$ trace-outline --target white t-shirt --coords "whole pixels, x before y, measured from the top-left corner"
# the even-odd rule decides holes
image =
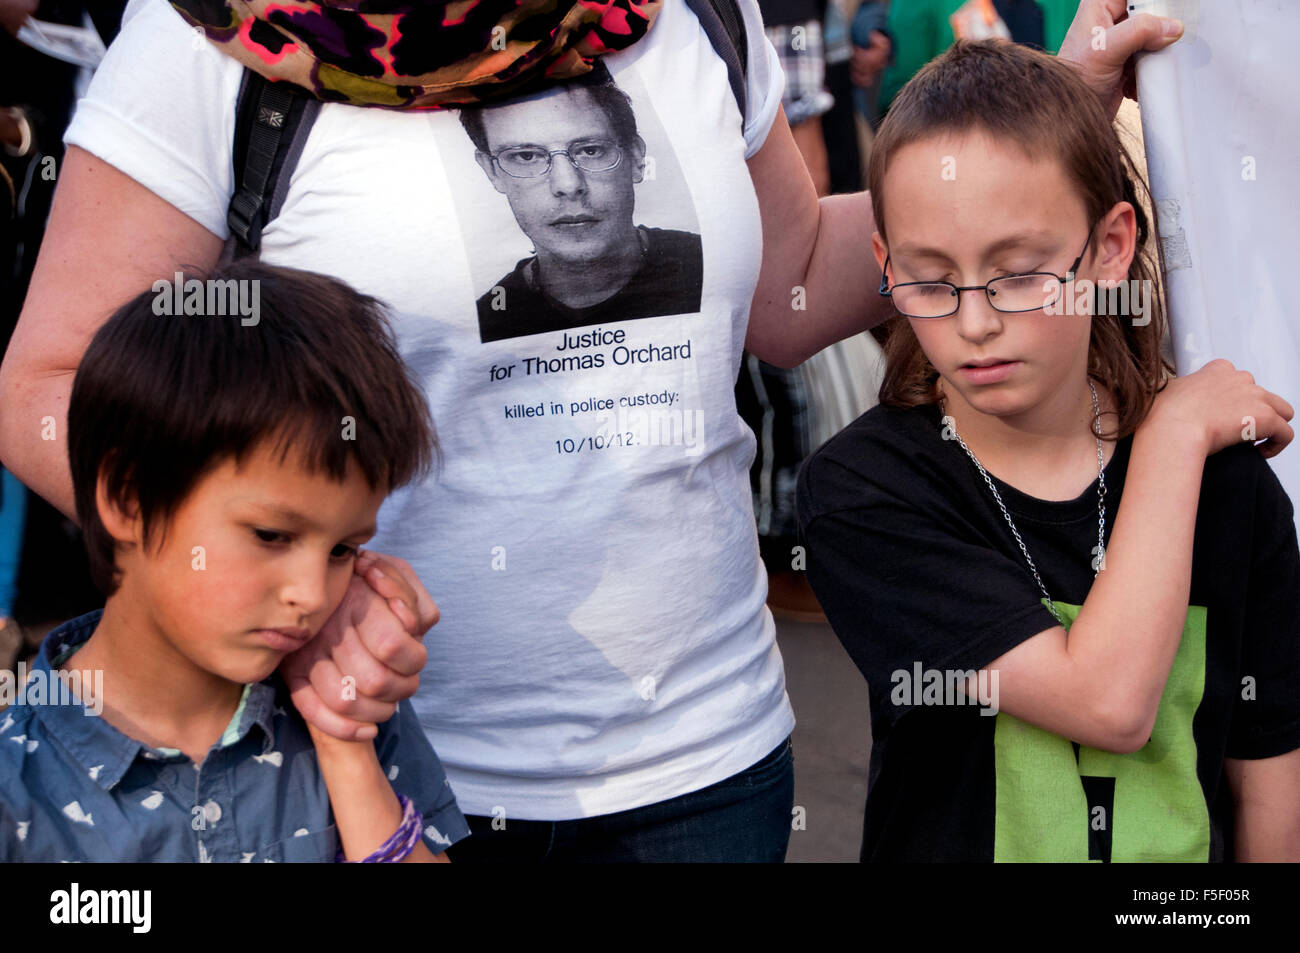
[[[1300,396],[1300,326],[1292,309],[1293,283],[1300,242],[1294,215],[1300,206],[1300,120],[1293,82],[1293,41],[1300,24],[1300,6],[1280,0],[1241,0],[1237,3],[1178,8],[1186,33],[1170,47],[1138,58],[1137,73],[1148,175],[1159,224],[1173,350],[1178,374],[1187,375],[1220,357],[1252,373],[1258,384],[1295,404]],[[1295,524],[1300,533],[1300,454],[1293,448],[1268,460],[1295,505]],[[1130,10],[1167,14],[1151,0],[1130,4]],[[1242,419],[1243,440],[1248,434],[1249,419]]]
[[[555,151],[547,178],[502,180],[515,196],[495,189],[455,111],[405,112],[324,104],[294,173],[283,209],[263,234],[263,260],[330,274],[388,303],[402,353],[427,394],[445,460],[440,473],[387,499],[370,548],[407,558],[440,606],[443,620],[425,637],[430,656],[414,704],[466,814],[560,820],[622,811],[695,791],[744,770],[781,742],[793,728],[757,544],[748,474],[756,445],[736,411],[733,390],[761,257],[760,217],[746,162],[762,146],[779,106],[784,79],[753,0],[741,0],[749,39],[748,114],[743,125],[722,62],[685,2],[669,0],[645,40],[603,60],[631,104],[645,153],[631,217],[653,260],[640,279],[675,274],[676,307],[699,300],[693,313],[656,314],[655,296],[631,294],[596,327],[578,326],[496,339],[480,331],[479,298],[491,317],[505,277],[534,254],[511,205],[517,200],[541,250],[578,246],[617,212],[597,208],[598,226],[570,213],[613,200],[589,172],[585,196],[566,146],[594,166],[602,152],[559,136],[546,114],[525,113],[509,134]],[[64,138],[123,171],[218,235],[225,237],[236,99],[243,68],[192,31],[164,0],[136,0]],[[551,185],[543,200],[521,190],[538,182]]]

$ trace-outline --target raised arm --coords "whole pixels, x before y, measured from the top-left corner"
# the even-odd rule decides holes
[[[66,415],[74,374],[93,335],[119,305],[179,269],[205,269],[215,265],[223,245],[220,238],[128,176],[88,152],[71,145],[64,160],[45,236],[17,327],[0,369],[0,459],[22,482],[75,521],[75,504],[67,454]]]
[[[1122,498],[1103,567],[1068,633],[1060,626],[1042,631],[984,667],[999,672],[999,708],[1054,733],[1100,749],[1125,753],[1139,750],[1148,741],[1184,627],[1190,588],[1193,540],[1205,457],[1240,440],[1240,420],[1248,414],[1260,422],[1259,437],[1271,439],[1264,451],[1274,453],[1291,441],[1293,409],[1287,402],[1257,386],[1249,374],[1217,360],[1194,374],[1170,382],[1135,435]]]
[[[794,367],[830,344],[885,321],[893,311],[877,291],[881,273],[871,254],[871,237],[875,225],[868,191],[819,199],[781,109],[762,148],[747,162],[758,199],[762,222],[763,260],[752,304],[745,348],[763,360],[781,367]]]
[[[807,550],[809,579],[847,651],[866,676],[876,699],[891,698],[893,677],[918,665],[971,675],[966,694],[977,698],[981,686],[995,685],[996,697],[980,699],[996,710],[1093,748],[1127,754],[1147,743],[1186,622],[1197,511],[1206,456],[1241,441],[1242,416],[1253,416],[1268,454],[1290,441],[1292,407],[1223,360],[1169,383],[1134,438],[1123,491],[1101,570],[1068,630],[1052,621],[1022,557],[992,548],[963,512],[964,500],[936,470],[948,465],[938,456],[888,428],[858,428],[850,439],[811,458],[800,477],[798,503]],[[1285,706],[1258,714],[1267,731],[1292,720]],[[1275,753],[1270,747],[1252,749],[1249,729],[1237,751]],[[1277,663],[1264,662],[1250,670],[1273,670]],[[1271,687],[1267,698],[1285,697]]]

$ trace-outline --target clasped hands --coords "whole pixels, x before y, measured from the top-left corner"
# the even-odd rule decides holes
[[[344,741],[371,740],[378,734],[377,724],[387,721],[396,711],[398,702],[414,694],[428,655],[421,638],[439,619],[438,608],[408,563],[399,558],[364,550],[358,555],[345,597],[309,644],[285,657],[279,668],[296,707],[306,721],[320,731]]]

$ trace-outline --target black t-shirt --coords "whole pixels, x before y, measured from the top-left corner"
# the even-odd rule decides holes
[[[552,331],[657,316],[700,312],[703,275],[701,235],[689,232],[637,226],[644,240],[642,266],[623,287],[604,300],[585,308],[571,308],[553,299],[543,290],[533,288],[528,276],[536,257],[526,258],[477,301],[481,341],[486,342]]]
[[[1205,464],[1197,516],[1187,624],[1149,743],[1126,756],[1083,747],[1001,712],[995,714],[943,689],[954,673],[980,669],[1033,635],[1057,625],[1000,510],[975,467],[954,439],[945,440],[936,406],[903,410],[876,406],[810,457],[799,477],[797,502],[810,582],[839,638],[868,681],[873,741],[862,853],[863,860],[914,861],[1072,860],[1134,861],[1232,859],[1232,807],[1223,758],[1269,758],[1300,747],[1300,565],[1292,505],[1265,459],[1247,443],[1215,454]],[[1097,482],[1071,502],[1035,499],[993,478],[1051,597],[1068,623],[1090,590],[1097,539]],[[1120,440],[1105,472],[1107,541],[1120,503],[1132,440]]]

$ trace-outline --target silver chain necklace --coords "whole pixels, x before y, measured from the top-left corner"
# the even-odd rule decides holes
[[[1064,627],[1064,622],[1044,584],[1038,571],[1002,499],[988,473],[958,433],[953,418],[944,414],[943,424],[951,429],[954,437],[976,467],[991,491],[1039,587],[1047,601],[1047,608]],[[1093,428],[1097,443],[1098,469],[1098,542],[1094,570],[1094,580],[1104,564],[1104,500],[1106,493],[1103,446],[1098,430],[1100,415],[1099,402],[1095,387],[1090,379],[1088,380],[1094,411]],[[941,413],[945,409],[941,398]]]

